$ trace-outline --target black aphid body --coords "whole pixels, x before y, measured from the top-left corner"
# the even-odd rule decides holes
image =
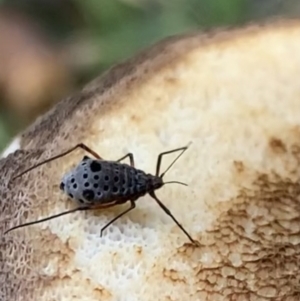
[[[148,174],[127,164],[119,163],[113,161],[95,160],[85,156],[81,162],[72,170],[63,177],[60,187],[68,196],[82,204],[95,204],[109,204],[113,202],[116,204],[120,204],[130,200],[135,200],[144,195],[150,191],[155,190],[163,186],[163,182],[160,177]]]
[[[6,233],[15,229],[39,223],[68,214],[73,212],[87,210],[102,209],[125,203],[130,201],[130,207],[118,215],[105,225],[101,230],[101,235],[106,228],[118,219],[136,207],[135,202],[142,196],[148,193],[156,202],[166,214],[170,216],[177,225],[194,244],[196,243],[189,234],[176,219],[167,207],[159,200],[155,194],[155,190],[160,188],[167,183],[162,180],[166,173],[188,147],[184,147],[161,153],[158,157],[155,175],[147,174],[143,171],[135,168],[133,153],[129,153],[116,161],[107,161],[102,158],[94,151],[84,144],[81,143],[60,154],[39,163],[31,167],[13,178],[14,179],[41,165],[64,156],[79,148],[83,149],[95,157],[95,159],[85,156],[79,164],[75,168],[64,175],[60,184],[60,189],[64,191],[67,195],[79,203],[77,208],[62,212],[58,214],[35,221],[22,224],[11,228],[4,233]],[[177,151],[182,151],[169,166],[166,171],[160,174],[161,161],[163,156]],[[130,160],[130,165],[119,162],[128,157]],[[185,184],[177,181],[167,182],[168,183],[174,183]]]

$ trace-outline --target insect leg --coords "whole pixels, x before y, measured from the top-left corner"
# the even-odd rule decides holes
[[[72,213],[78,211],[91,210],[95,208],[89,207],[78,207],[76,208],[59,213],[42,219],[40,220],[29,222],[15,226],[11,228],[4,232],[4,234],[8,234],[7,233],[17,229],[20,228],[36,224],[44,222],[58,217]]]
[[[159,176],[161,178],[163,178],[163,177],[166,173],[174,164],[180,157],[188,148],[190,144],[185,147],[183,147],[175,149],[161,153],[158,156],[156,170],[156,176]],[[169,166],[166,170],[167,171],[163,172],[160,176],[159,175],[161,165],[161,161],[163,156],[171,153],[178,152],[178,151],[182,151],[181,152],[174,160]]]
[[[12,178],[11,181],[15,180],[16,178],[20,177],[26,173],[44,164],[59,158],[64,156],[72,152],[78,148],[80,148],[86,151],[98,159],[102,159],[97,153],[83,143],[80,143],[70,148],[64,152],[49,158],[43,161],[32,166],[21,173]]]
[[[116,161],[117,162],[119,162],[123,160],[128,157],[129,157],[130,161],[130,165],[133,167],[135,166],[134,157],[132,153],[129,153],[127,154],[121,158]]]
[[[158,204],[166,214],[170,216],[177,225],[185,234],[193,244],[197,244],[196,242],[190,235],[176,219],[167,207],[158,199],[153,191],[148,193],[150,194],[150,196],[155,199]]]
[[[135,202],[131,200],[131,202],[130,200],[131,206],[123,212],[118,215],[109,222],[102,228],[100,233],[100,237],[102,237],[103,231],[118,219],[135,208],[136,206]]]

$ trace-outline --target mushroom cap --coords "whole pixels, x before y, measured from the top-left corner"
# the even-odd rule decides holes
[[[115,160],[130,152],[134,153],[136,166],[141,169],[153,173],[158,153],[193,142],[189,149],[166,175],[166,179],[187,182],[188,188],[177,185],[167,185],[157,193],[161,200],[200,244],[196,247],[191,245],[169,217],[165,215],[150,197],[146,196],[137,204],[137,208],[117,221],[100,238],[99,229],[128,205],[92,212],[79,212],[36,225],[20,229],[1,236],[0,269],[3,280],[0,290],[0,299],[17,300],[196,300],[299,300],[299,285],[298,260],[300,253],[299,169],[300,149],[300,90],[299,85],[300,63],[300,21],[279,21],[261,25],[250,25],[244,28],[223,30],[212,33],[196,33],[170,38],[142,52],[126,62],[116,66],[89,84],[81,91],[63,100],[29,127],[17,140],[21,149],[1,160],[0,203],[1,231],[19,223],[47,216],[71,208],[72,204],[59,188],[60,180],[63,174],[78,163],[83,154],[78,151],[34,170],[15,180],[9,187],[7,183],[12,174],[81,142],[86,144],[108,160]]]

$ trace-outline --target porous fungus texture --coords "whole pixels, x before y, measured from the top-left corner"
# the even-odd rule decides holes
[[[1,276],[0,299],[41,301],[64,300],[142,301],[165,300],[213,301],[234,300],[277,300],[288,301],[299,300],[300,214],[300,117],[300,22],[285,20],[204,34],[202,33],[170,38],[136,55],[133,59],[116,66],[72,96],[63,100],[19,136],[21,150],[2,159],[0,175],[1,233],[0,266]],[[6,181],[12,174],[32,165],[36,161],[56,154],[80,142],[85,143],[106,160],[115,160],[132,151],[136,167],[150,173],[155,173],[157,155],[161,152],[187,145],[191,141],[190,147],[165,176],[165,181],[176,180],[186,182],[189,186],[170,184],[161,188],[156,194],[187,231],[199,242],[199,246],[193,246],[182,232],[149,195],[138,200],[136,208],[106,229],[100,238],[100,230],[107,222],[127,208],[130,204],[94,211],[78,212],[39,224],[16,230],[4,235],[3,231],[15,225],[48,216],[77,206],[59,188],[62,177],[87,154],[81,150],[31,171],[8,186]],[[162,172],[175,156],[171,155],[163,159]]]

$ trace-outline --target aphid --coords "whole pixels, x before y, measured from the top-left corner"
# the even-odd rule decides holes
[[[102,158],[94,151],[84,144],[80,143],[64,152],[41,162],[33,166],[12,178],[13,180],[41,165],[64,156],[79,148],[84,150],[96,158],[95,160],[85,155],[82,160],[75,168],[64,175],[60,184],[60,189],[77,202],[79,206],[73,209],[36,221],[25,223],[11,228],[4,233],[6,233],[19,228],[39,223],[64,215],[77,211],[92,210],[106,208],[130,202],[130,207],[115,217],[102,228],[100,234],[101,238],[105,229],[118,219],[136,207],[135,202],[142,196],[148,193],[157,203],[166,214],[170,216],[180,229],[182,230],[192,243],[196,243],[190,235],[175,218],[167,207],[159,200],[155,194],[155,190],[160,189],[164,184],[175,183],[187,186],[187,184],[175,181],[167,182],[163,182],[163,177],[184,152],[187,150],[188,146],[164,152],[158,155],[155,175],[148,174],[141,170],[135,168],[134,157],[131,152],[116,161],[107,161]],[[161,161],[163,156],[177,151],[182,151],[173,161],[165,171],[160,174]],[[130,165],[119,162],[128,157],[130,161]]]

